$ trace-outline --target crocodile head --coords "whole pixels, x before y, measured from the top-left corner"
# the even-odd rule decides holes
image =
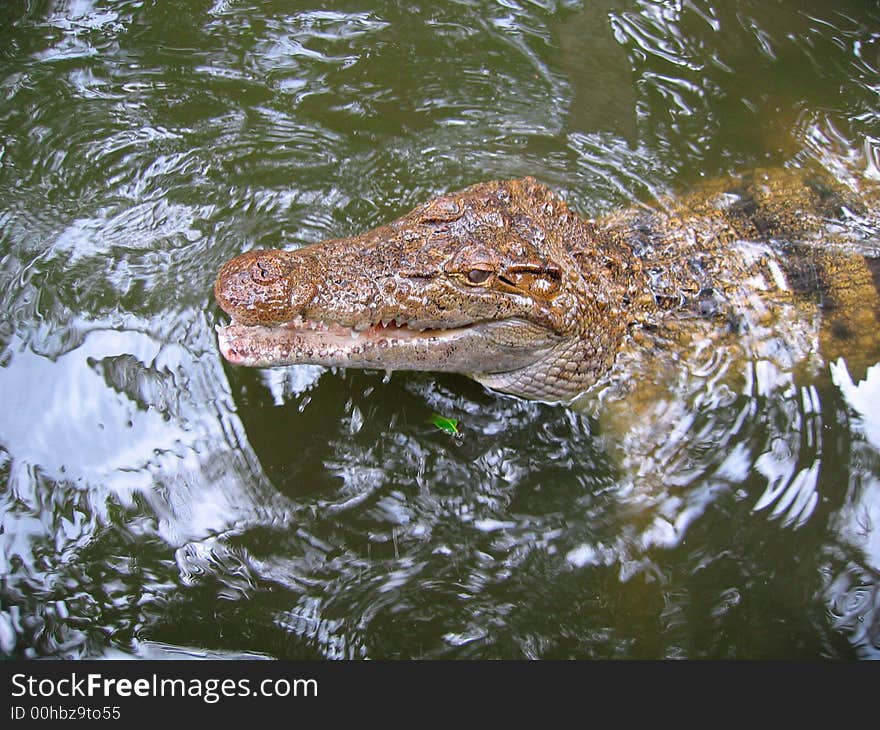
[[[608,250],[596,255],[596,267],[583,267],[596,231],[542,184],[529,179],[485,183],[433,199],[395,221],[355,237],[325,241],[293,251],[257,250],[234,258],[222,267],[215,285],[216,300],[233,321],[218,329],[220,351],[231,363],[259,367],[281,366],[299,363],[392,370],[444,371],[466,374],[496,390],[547,401],[570,400],[609,366],[626,325],[613,296],[613,271],[621,271],[621,259]]]

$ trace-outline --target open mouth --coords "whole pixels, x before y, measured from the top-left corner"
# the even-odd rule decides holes
[[[399,321],[395,318],[385,319],[375,323],[366,322],[352,326],[348,326],[335,323],[329,323],[297,317],[293,320],[279,324],[280,328],[302,331],[324,332],[339,335],[347,335],[356,338],[362,336],[370,337],[379,335],[418,336],[433,332],[442,332],[447,330],[421,326],[413,322]]]
[[[329,365],[349,365],[365,367],[388,365],[383,354],[430,346],[466,335],[478,325],[465,325],[448,329],[422,326],[417,323],[405,322],[390,319],[353,326],[324,322],[297,317],[293,320],[271,326],[241,325],[233,319],[229,325],[216,327],[220,351],[229,362],[239,365],[265,367],[303,363]]]

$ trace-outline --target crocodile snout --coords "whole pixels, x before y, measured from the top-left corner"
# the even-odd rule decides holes
[[[214,288],[215,298],[223,310],[236,322],[246,325],[268,325],[281,323],[298,317],[312,299],[315,291],[308,288],[294,288],[290,274],[296,266],[294,253],[278,250],[259,250],[245,253],[230,260],[220,270]]]

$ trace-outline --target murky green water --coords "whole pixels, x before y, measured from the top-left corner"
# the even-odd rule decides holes
[[[289,247],[373,228],[439,192],[486,179],[532,174],[560,191],[582,214],[591,215],[697,185],[705,178],[752,167],[818,161],[833,170],[844,164],[877,175],[880,138],[880,9],[866,1],[819,2],[473,1],[338,3],[14,0],[0,4],[0,646],[6,656],[176,656],[176,651],[282,657],[880,657],[880,370],[821,369],[812,379],[756,365],[743,392],[715,392],[709,377],[678,403],[658,403],[656,422],[622,435],[604,432],[598,416],[493,394],[461,377],[294,368],[269,372],[233,368],[220,361],[213,328],[222,318],[210,291],[221,262],[252,247]],[[459,419],[458,439],[428,423],[435,412]]]

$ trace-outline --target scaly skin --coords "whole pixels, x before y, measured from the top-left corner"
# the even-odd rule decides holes
[[[877,191],[866,183],[858,193],[825,177],[794,171],[759,171],[750,176],[711,184],[691,196],[662,201],[656,209],[632,209],[590,222],[580,217],[546,187],[532,179],[488,182],[433,199],[393,222],[352,238],[330,240],[292,251],[251,251],[224,264],[217,279],[214,296],[233,323],[218,328],[221,353],[232,363],[262,367],[300,363],[393,370],[447,371],[465,374],[496,390],[545,401],[571,401],[611,370],[622,351],[640,347],[646,333],[674,330],[695,322],[716,321],[719,331],[738,332],[741,304],[750,296],[773,301],[818,304],[829,313],[826,339],[854,339],[876,349],[878,315],[876,262],[863,254],[877,253]]]

